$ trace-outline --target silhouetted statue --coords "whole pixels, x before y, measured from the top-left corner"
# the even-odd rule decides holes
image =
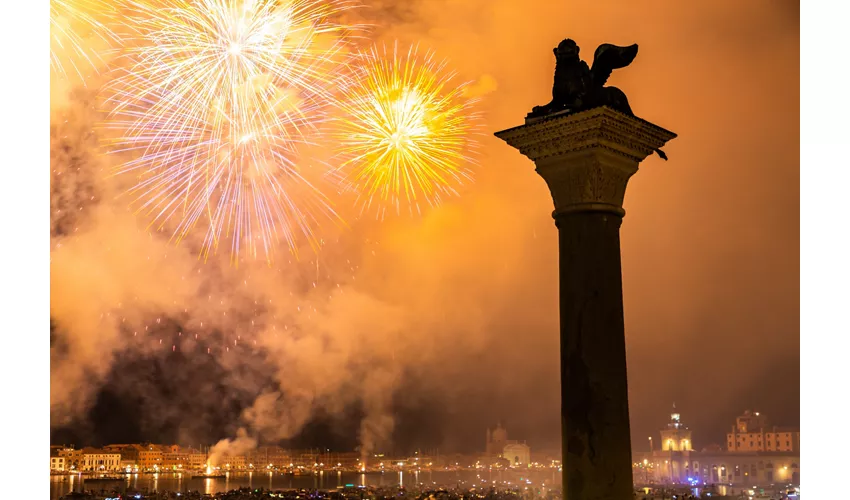
[[[604,86],[613,70],[628,66],[637,55],[638,46],[620,47],[609,44],[603,44],[596,50],[592,69],[579,56],[580,49],[574,40],[565,39],[553,51],[556,57],[556,65],[551,102],[543,106],[536,106],[528,117],[537,117],[567,110],[574,112],[581,111],[605,105],[629,115],[633,116],[625,94],[617,88]]]
[[[538,118],[562,111],[579,112],[602,106],[607,106],[630,116],[634,116],[625,93],[615,87],[604,86],[613,70],[626,67],[632,63],[638,53],[638,45],[634,44],[627,47],[622,47],[610,44],[602,44],[595,50],[593,65],[589,69],[586,62],[582,61],[579,56],[580,49],[573,39],[565,39],[553,51],[556,58],[556,64],[551,102],[542,106],[535,106],[526,118]],[[660,157],[666,161],[666,155],[660,150],[656,150]]]

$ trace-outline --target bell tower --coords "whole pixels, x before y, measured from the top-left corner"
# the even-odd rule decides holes
[[[670,416],[670,421],[667,425],[666,429],[661,429],[661,439],[662,451],[692,451],[691,431],[681,421],[681,416],[674,403]]]

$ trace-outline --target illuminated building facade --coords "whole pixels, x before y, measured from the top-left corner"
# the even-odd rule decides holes
[[[782,452],[799,452],[799,444],[800,434],[799,429],[770,426],[765,416],[760,413],[748,410],[736,419],[736,425],[732,428],[732,432],[727,434],[727,449],[731,452],[752,452],[759,451]]]
[[[248,463],[245,455],[230,456],[226,455],[220,455],[214,460],[210,460],[210,466],[225,469],[243,469],[247,468]]]
[[[65,457],[61,457],[57,455],[51,455],[50,460],[50,471],[65,471]]]
[[[758,440],[754,438],[752,447],[730,447],[725,451],[718,446],[694,451],[690,430],[682,423],[680,415],[674,406],[670,421],[661,432],[661,450],[633,453],[633,473],[636,484],[722,484],[745,487],[764,486],[775,484],[787,484],[800,485],[800,473],[799,437],[789,440],[792,444],[797,443],[796,448],[787,445],[769,447],[767,437],[769,433],[765,430],[761,448],[757,447]],[[754,434],[756,429],[762,430],[766,428],[766,422],[762,416],[753,412],[747,412],[737,420],[734,434],[738,436]]]
[[[83,454],[82,450],[76,449],[75,450],[71,444],[71,447],[62,447],[56,451],[57,456],[65,458],[65,466],[67,470],[80,470],[83,466]]]
[[[335,453],[326,459],[326,464],[329,463],[335,466],[345,468],[350,468],[357,467],[361,458],[359,452],[350,452],[348,453]]]
[[[691,431],[681,421],[681,416],[674,404],[670,417],[670,421],[667,425],[666,429],[661,429],[661,437],[662,451],[688,452],[692,450]]]
[[[715,484],[723,483],[732,485],[749,486],[780,484],[790,484],[799,485],[800,479],[799,455],[788,454],[779,452],[743,452],[739,453],[717,452],[705,452],[694,458],[692,473],[692,478],[702,483]]]
[[[510,462],[511,466],[518,467],[522,466],[527,467],[530,463],[530,450],[529,446],[523,443],[512,443],[505,446],[502,453],[502,457]]]
[[[531,452],[530,447],[524,442],[513,440],[508,440],[507,430],[499,423],[496,428],[491,432],[489,428],[487,429],[485,450],[487,456],[503,458],[509,462],[511,466],[515,467],[520,466],[527,467],[531,462],[530,458]],[[485,462],[488,461],[485,456]]]
[[[163,452],[163,458],[161,467],[165,469],[172,469],[172,470],[188,468],[190,467],[190,451],[187,449],[182,449],[179,447],[168,447],[170,448]]]
[[[693,452],[691,434],[691,430],[681,421],[681,415],[674,404],[670,416],[670,420],[664,429],[660,430],[661,438],[661,450],[654,451],[650,459],[653,465],[653,469],[657,476],[663,477],[674,483],[686,483],[688,478],[691,474],[691,453]]]
[[[106,450],[119,453],[121,456],[121,460],[125,468],[128,464],[132,467],[138,466],[139,461],[139,456],[140,450],[144,449],[142,446],[133,444],[112,444],[104,447]]]
[[[207,458],[207,454],[198,449],[190,448],[187,450],[188,460],[188,468],[195,470],[204,468],[206,466]]]
[[[158,445],[149,444],[140,447],[138,457],[138,464],[140,469],[145,470],[158,469],[162,467],[164,455],[162,447]]]
[[[267,446],[265,447],[260,447],[247,453],[246,457],[248,461],[258,468],[263,467],[284,467],[293,462],[290,452],[279,447],[273,446]]]
[[[121,454],[104,449],[90,448],[85,448],[82,450],[83,458],[82,470],[89,471],[115,471],[120,469],[121,465]]]

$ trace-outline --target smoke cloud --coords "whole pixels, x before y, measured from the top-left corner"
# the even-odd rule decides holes
[[[241,428],[237,431],[235,439],[224,439],[215,444],[210,450],[208,457],[208,465],[213,466],[218,466],[225,465],[220,462],[228,457],[238,456],[242,455],[256,447],[257,441],[247,435],[246,430]]]

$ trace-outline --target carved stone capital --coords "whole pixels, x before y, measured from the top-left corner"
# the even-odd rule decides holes
[[[505,130],[494,134],[535,162],[537,172],[543,177],[550,189],[555,207],[554,216],[581,211],[608,212],[624,216],[623,201],[628,180],[636,172],[641,161],[677,135],[644,120],[624,114],[607,107],[601,107],[578,113],[561,113],[530,121],[525,125]]]

